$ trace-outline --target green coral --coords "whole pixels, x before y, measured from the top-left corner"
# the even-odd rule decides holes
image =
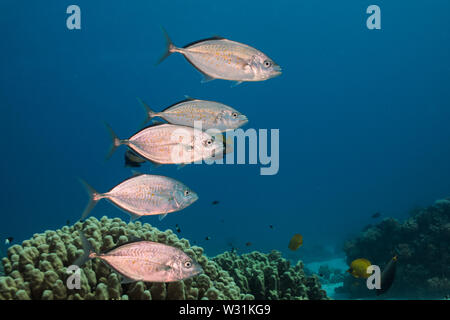
[[[72,226],[65,226],[61,229],[34,235],[31,239],[23,241],[22,245],[15,245],[9,248],[7,257],[2,259],[5,276],[0,276],[0,299],[41,299],[45,300],[60,299],[78,300],[87,299],[97,299],[101,300],[114,299],[133,300],[200,299],[250,299],[254,297],[247,294],[242,294],[232,277],[215,262],[207,258],[203,253],[203,249],[196,246],[191,247],[188,240],[178,238],[171,230],[161,231],[147,223],[143,224],[139,222],[127,223],[118,218],[111,219],[104,217],[99,220],[92,216],[83,223],[79,222]],[[82,245],[79,235],[80,230],[84,233],[93,247],[97,251],[103,251],[124,243],[133,238],[138,238],[163,243],[174,246],[182,250],[192,257],[202,266],[204,273],[196,277],[173,283],[145,283],[140,281],[130,284],[121,284],[120,279],[114,271],[98,259],[94,259],[86,263],[80,271],[80,289],[69,289],[66,285],[69,275],[66,270],[75,260],[83,254]]]
[[[300,260],[295,266],[291,266],[289,261],[281,257],[281,253],[277,251],[273,250],[270,254],[265,254],[255,251],[247,254],[237,255],[236,253],[226,252],[217,256],[213,260],[217,263],[232,276],[242,292],[246,294],[252,295],[259,300],[274,300],[278,299],[289,300],[323,300],[328,299],[325,291],[321,289],[321,285],[316,276],[310,277],[306,276],[303,270],[303,264]]]

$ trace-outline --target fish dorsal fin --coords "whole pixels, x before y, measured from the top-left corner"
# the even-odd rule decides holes
[[[136,177],[144,174],[136,170],[131,170],[132,172],[132,177]]]
[[[114,250],[118,249],[120,247],[137,242],[145,241],[147,240],[137,237],[131,236],[129,241],[123,242],[125,243],[118,244],[111,248],[106,250],[100,254],[107,254]]]
[[[203,42],[217,40],[226,40],[226,38],[216,35],[208,38],[206,38],[192,42],[184,46],[183,48],[187,48],[196,44]]]
[[[178,105],[186,102],[189,102],[194,101],[199,99],[195,99],[190,97],[186,95],[185,94],[185,99],[179,101],[167,107],[163,110],[160,112],[162,113]]]
[[[185,99],[184,101],[192,101],[197,100],[199,99],[192,98],[192,97],[188,95],[184,95]]]
[[[135,132],[131,137],[133,137],[144,130],[154,127],[166,125],[168,125],[168,123],[157,121],[155,121],[144,127]],[[130,144],[132,144],[131,140],[130,142],[129,140]]]

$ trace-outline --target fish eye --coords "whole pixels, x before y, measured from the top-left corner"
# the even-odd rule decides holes
[[[264,61],[264,65],[266,68],[270,68],[268,67],[272,66],[272,62],[268,60],[266,60]]]
[[[190,192],[189,190],[185,190],[184,194],[185,196],[189,196]]]
[[[192,265],[193,264],[189,261],[186,261],[184,264],[184,265],[186,268],[190,268]]]
[[[235,118],[237,118],[238,115],[235,111],[233,114],[232,112],[232,117]]]
[[[208,139],[206,142],[207,145],[211,145],[213,143],[212,139]]]

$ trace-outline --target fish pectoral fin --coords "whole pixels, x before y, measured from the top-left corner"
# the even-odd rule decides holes
[[[164,263],[156,262],[146,259],[145,260],[141,260],[141,262],[140,263],[150,269],[155,272],[162,271],[167,271],[173,268],[169,265]]]
[[[135,221],[141,217],[140,215],[136,214],[130,212],[129,215],[130,213],[130,222],[134,222]]]

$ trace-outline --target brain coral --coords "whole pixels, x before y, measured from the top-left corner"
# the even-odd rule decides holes
[[[191,247],[187,239],[180,239],[170,230],[162,232],[146,223],[142,224],[138,222],[128,224],[118,218],[111,219],[104,217],[99,220],[92,217],[82,223],[78,222],[72,226],[65,226],[59,230],[46,232],[42,234],[35,234],[32,239],[23,241],[22,245],[15,245],[9,248],[7,257],[2,259],[5,275],[0,277],[0,299],[143,299],[152,300],[179,299],[254,299],[251,295],[241,293],[233,278],[216,263],[205,256],[201,247]],[[78,234],[81,229],[97,251],[103,251],[126,242],[133,237],[164,243],[180,248],[192,257],[202,266],[204,273],[198,276],[183,281],[165,284],[136,282],[131,284],[121,284],[119,276],[97,258],[88,262],[81,270],[81,289],[68,289],[66,283],[69,276],[66,272],[67,268],[83,253],[81,241]]]
[[[278,299],[289,300],[324,300],[328,299],[325,291],[321,290],[321,286],[317,276],[307,277],[303,270],[303,264],[300,260],[294,267],[290,266],[290,262],[282,257],[280,252],[273,250],[270,254],[264,254],[256,251],[238,256],[236,253],[226,252],[217,256],[213,260],[215,261],[232,276],[242,292],[253,295],[257,300],[274,300]]]

